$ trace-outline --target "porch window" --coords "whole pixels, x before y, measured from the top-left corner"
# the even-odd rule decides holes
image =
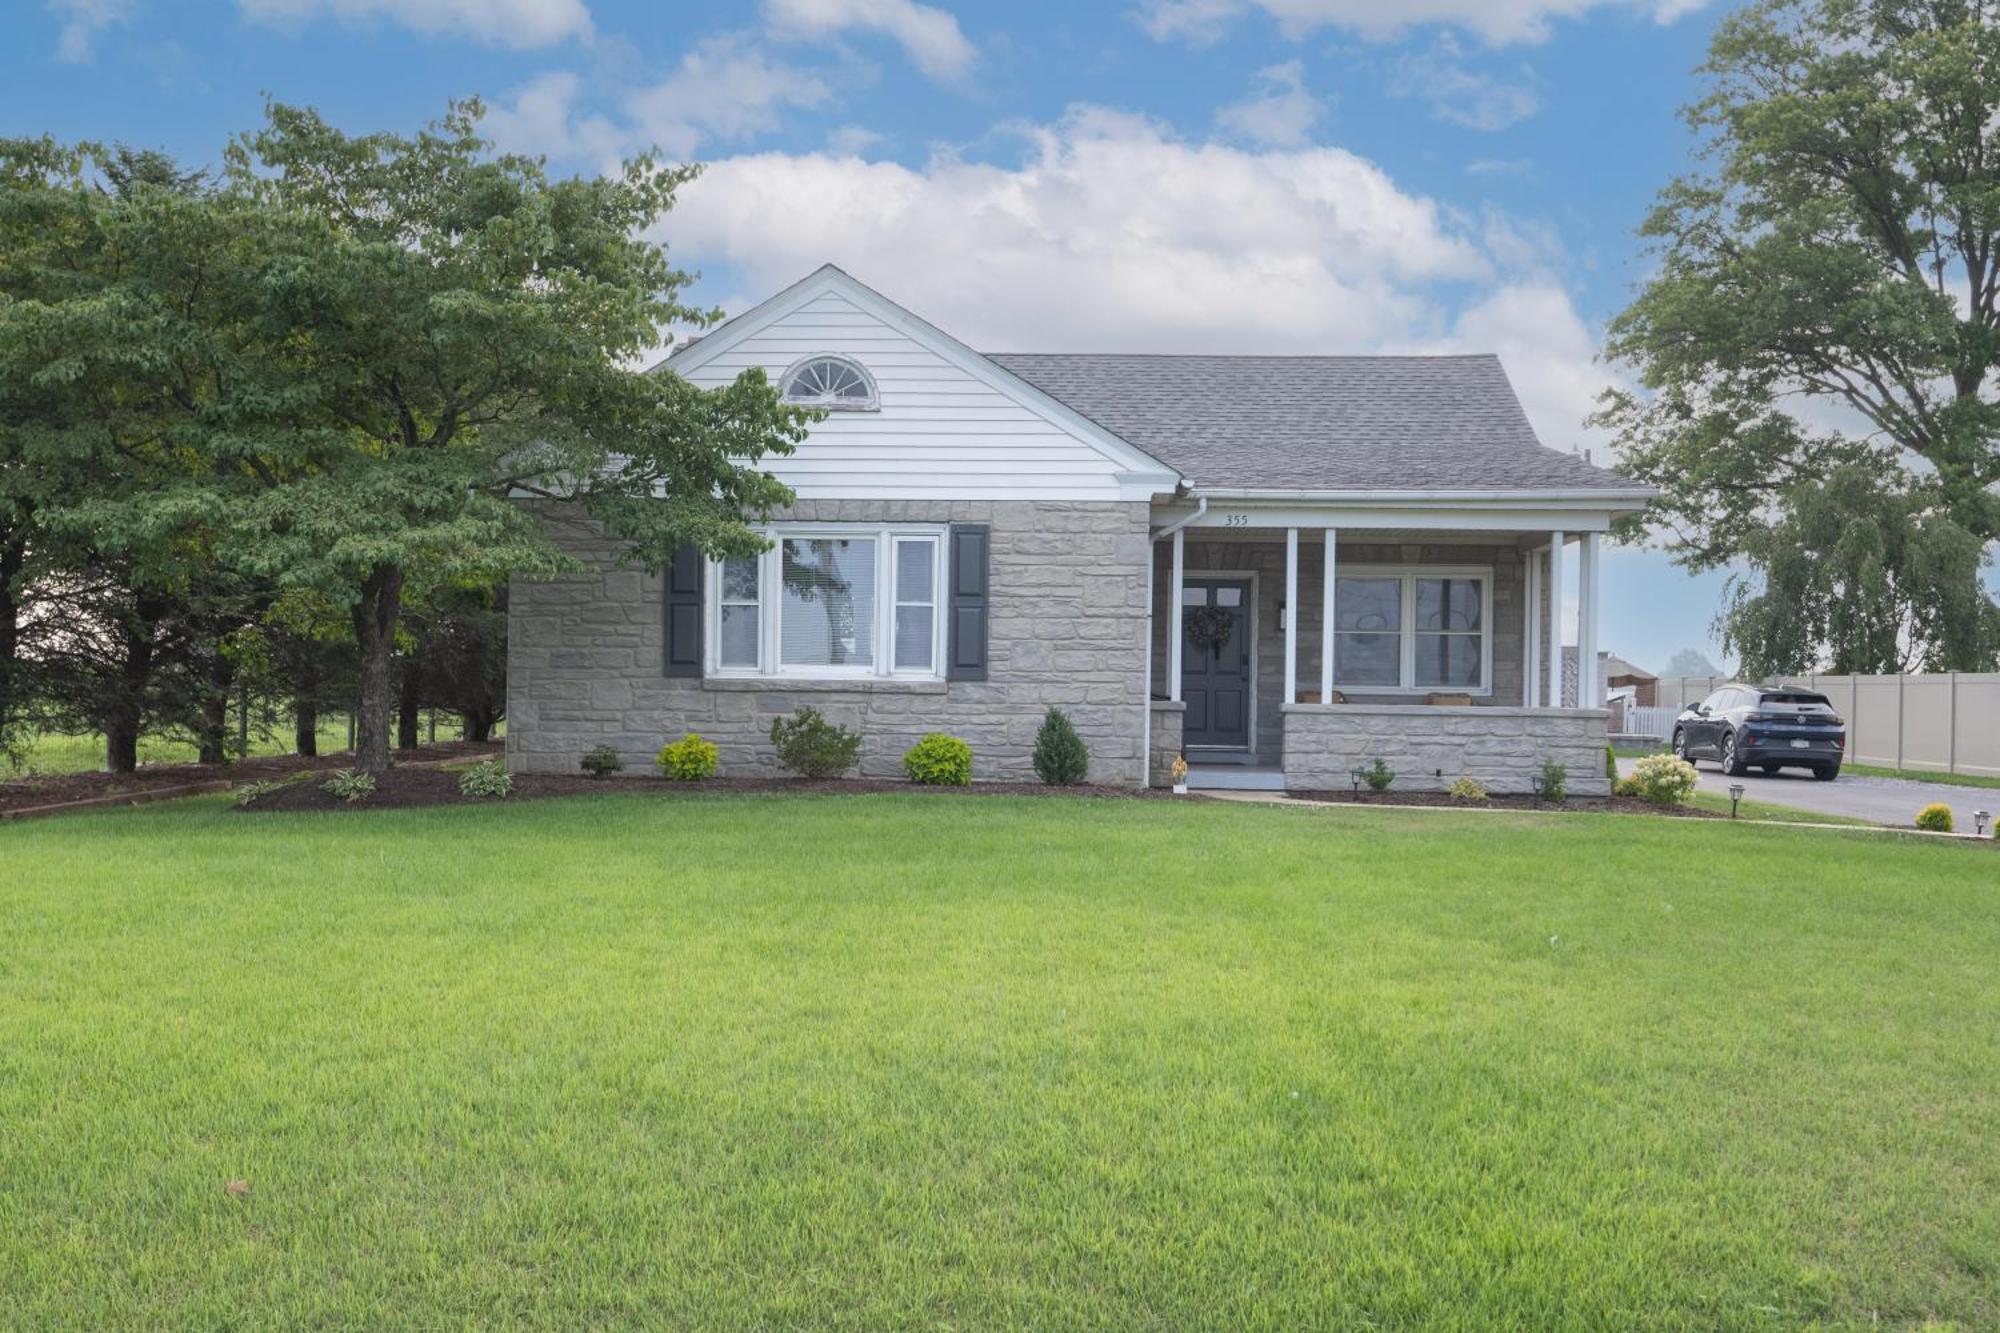
[[[937,679],[942,654],[937,596],[944,583],[944,529],[930,526],[783,525],[763,530],[772,546],[758,556],[711,564],[711,675],[845,678],[874,676]]]
[[[1490,572],[1408,569],[1359,571],[1336,578],[1334,682],[1347,688],[1413,692],[1446,689],[1478,693],[1490,690],[1489,618]]]

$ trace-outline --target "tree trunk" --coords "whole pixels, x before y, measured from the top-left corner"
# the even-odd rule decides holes
[[[421,677],[417,659],[413,655],[404,659],[402,666],[398,721],[397,749],[412,750],[418,747],[420,740],[420,689]]]
[[[395,701],[392,657],[394,633],[400,612],[401,571],[391,566],[377,565],[362,584],[361,595],[352,612],[359,652],[360,699],[356,724],[355,769],[376,775],[388,771],[390,728]]]
[[[490,740],[496,721],[495,716],[488,710],[481,709],[462,714],[462,735],[466,741],[483,742]]]
[[[114,773],[131,773],[137,766],[136,749],[144,716],[145,696],[152,675],[155,625],[166,608],[161,600],[140,596],[128,616],[121,620],[119,631],[123,653],[117,690],[107,709],[102,728],[106,738],[106,769]]]
[[[19,674],[16,658],[18,650],[20,609],[13,584],[25,560],[25,549],[19,542],[0,546],[0,750],[4,750],[9,730],[18,710],[15,694]]]
[[[200,707],[198,746],[198,762],[207,765],[220,765],[228,763],[227,743],[228,705],[234,670],[228,659],[216,645],[207,666],[207,690]]]
[[[309,758],[317,756],[317,738],[318,714],[316,702],[301,699],[294,701],[295,750],[298,755]]]

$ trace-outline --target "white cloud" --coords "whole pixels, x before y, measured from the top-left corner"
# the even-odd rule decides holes
[[[1531,116],[1540,108],[1540,96],[1527,70],[1513,80],[1475,71],[1464,62],[1462,49],[1448,34],[1434,43],[1428,51],[1402,56],[1393,67],[1390,86],[1396,96],[1427,101],[1435,117],[1475,130],[1496,132]]]
[[[57,49],[57,59],[71,63],[84,63],[92,59],[95,38],[105,28],[128,21],[133,8],[133,0],[48,0],[47,9],[62,20]]]
[[[1552,21],[1601,7],[1638,8],[1652,13],[1658,22],[1669,23],[1702,7],[1706,0],[1143,0],[1135,17],[1155,40],[1181,40],[1197,45],[1215,40],[1228,23],[1254,5],[1276,20],[1285,34],[1296,39],[1322,27],[1336,27],[1372,39],[1387,39],[1414,28],[1436,25],[1464,29],[1493,44],[1543,40]]]
[[[325,15],[350,23],[390,21],[428,36],[454,34],[490,45],[524,49],[549,45],[572,38],[587,39],[592,35],[591,17],[583,0],[238,0],[242,10],[250,19],[293,28]]]
[[[826,137],[826,144],[829,151],[839,156],[860,156],[868,150],[885,142],[885,135],[858,125],[844,125],[829,131]]]
[[[975,50],[950,12],[910,0],[764,0],[765,23],[775,37],[812,40],[851,31],[868,31],[892,38],[928,77],[953,80],[965,74],[976,60]]]
[[[829,87],[817,74],[775,60],[741,34],[707,39],[686,54],[671,73],[655,82],[627,89],[614,98],[620,118],[581,110],[584,81],[571,71],[544,73],[522,88],[511,101],[489,108],[485,130],[504,151],[544,154],[554,159],[590,161],[607,167],[624,155],[655,146],[669,158],[688,159],[709,143],[738,143],[778,127],[787,108],[820,106],[832,96]]]
[[[1231,132],[1257,143],[1279,146],[1300,146],[1309,140],[1312,128],[1324,113],[1324,104],[1304,87],[1302,61],[1294,60],[1260,70],[1255,77],[1251,94],[1243,100],[1223,108],[1217,112],[1217,122]]]
[[[919,167],[824,153],[744,155],[717,160],[685,192],[660,232],[680,256],[712,270],[727,265],[734,286],[702,297],[739,311],[830,259],[976,347],[994,349],[1262,352],[1501,351],[1547,441],[1570,444],[1603,376],[1592,362],[1596,340],[1557,282],[1512,264],[1541,261],[1518,225],[1509,234],[1490,217],[1464,217],[1402,188],[1374,163],[1337,147],[1252,149],[1179,139],[1156,121],[1080,107],[1056,124],[1025,128],[1026,150],[1016,164],[977,163],[942,154]]]

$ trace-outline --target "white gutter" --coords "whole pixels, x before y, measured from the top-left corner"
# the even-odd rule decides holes
[[[1151,723],[1151,686],[1156,598],[1154,549],[1159,540],[1193,523],[1207,512],[1209,502],[1206,497],[1197,497],[1197,506],[1194,512],[1151,533],[1146,560],[1146,583],[1147,613],[1142,688],[1142,772],[1146,785],[1150,786]]]
[[[1217,500],[1373,504],[1405,504],[1444,501],[1457,502],[1516,503],[1577,502],[1651,499],[1660,493],[1657,488],[1637,487],[1627,490],[1595,489],[1528,489],[1314,490],[1203,488],[1198,494],[1204,506],[1209,498]]]

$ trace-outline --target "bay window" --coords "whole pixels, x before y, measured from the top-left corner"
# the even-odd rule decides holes
[[[1348,689],[1417,692],[1439,690],[1485,693],[1490,691],[1490,570],[1362,568],[1339,574],[1335,584],[1335,683]]]
[[[944,585],[945,533],[941,526],[782,525],[762,530],[772,546],[760,555],[711,563],[711,675],[726,676],[941,678],[943,618],[939,613],[938,592]]]

